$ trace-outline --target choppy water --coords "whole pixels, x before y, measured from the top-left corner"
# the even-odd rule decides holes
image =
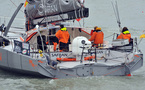
[[[13,74],[2,71],[0,71],[0,90],[89,90],[87,89],[94,90],[144,90],[145,86],[145,66],[143,66],[143,67],[132,74],[134,75],[130,77],[110,76],[112,77],[108,76],[107,77],[101,76],[81,78],[65,79],[60,79],[54,80],[46,78],[41,78],[29,77],[18,75]],[[111,0],[85,0],[86,2],[86,7],[90,7],[90,14],[89,18],[85,19],[85,27],[89,27],[100,26],[104,32],[105,36],[106,37],[110,35],[115,32],[118,33],[119,31],[118,27],[111,3]],[[141,31],[145,30],[145,0],[118,0],[119,11],[120,15],[121,23],[122,27],[127,26],[129,29],[131,33],[133,38],[137,36],[140,41],[139,36],[144,33]],[[0,15],[1,19],[0,20],[0,24],[3,22],[5,17],[5,23],[7,24],[14,11],[17,8],[10,1],[10,0],[1,0],[0,7]],[[24,27],[24,21],[25,18],[22,12],[24,8],[20,12],[17,18],[12,26],[20,27]],[[143,53],[144,54],[145,54],[145,50],[144,48],[145,44],[145,40],[143,40],[139,45],[139,47]],[[20,2],[24,2],[26,0],[11,0],[12,1],[18,6]],[[77,21],[76,24],[77,26]]]

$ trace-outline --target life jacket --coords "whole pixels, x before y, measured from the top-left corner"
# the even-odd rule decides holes
[[[97,44],[103,44],[104,34],[101,30],[94,30],[93,34],[89,40],[90,41],[94,41],[94,45],[95,44],[99,45]]]
[[[122,33],[116,38],[119,39],[128,39],[130,43],[131,35],[130,33],[125,34],[124,32],[124,34]]]
[[[55,34],[59,41],[60,44],[60,42],[64,43],[68,43],[69,38],[69,34],[66,28],[63,28],[60,30]]]

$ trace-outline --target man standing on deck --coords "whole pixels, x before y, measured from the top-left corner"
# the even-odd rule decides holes
[[[91,41],[95,41],[93,43],[94,45],[92,46],[96,45],[96,47],[97,47],[103,44],[104,37],[104,33],[102,32],[100,27],[95,26],[94,29],[93,33],[90,39],[88,40]]]
[[[69,42],[68,44],[69,38],[69,34],[66,27],[63,26],[65,25],[60,25],[60,30],[54,35],[58,38],[59,42],[59,48],[60,52],[65,51],[69,51]]]

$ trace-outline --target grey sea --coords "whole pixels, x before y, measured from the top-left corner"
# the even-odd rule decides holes
[[[133,72],[131,77],[123,76],[103,76],[89,77],[81,78],[61,79],[37,78],[32,76],[30,77],[18,74],[11,73],[4,71],[0,70],[0,90],[144,90],[145,88],[145,65],[141,68],[134,73]],[[111,2],[113,0],[85,0],[85,6],[89,8],[90,12],[89,17],[85,19],[80,21],[81,25],[85,27],[90,27],[92,28],[97,25],[97,26],[101,27],[105,35],[105,40],[112,39],[112,38],[107,37],[115,33],[119,33],[119,30],[115,15],[113,9]],[[132,38],[138,37],[138,43],[140,40],[139,36],[143,34],[143,30],[145,30],[145,0],[117,0],[118,4],[119,13],[120,17],[121,25],[123,27],[125,26],[129,28],[130,33],[132,34]],[[0,0],[1,1],[0,6],[0,24],[4,23],[7,24],[10,19],[10,18],[16,9],[16,8],[21,2],[25,3],[25,0]],[[25,8],[22,8],[12,25],[14,27],[24,27],[25,21],[25,17],[23,12]],[[145,39],[143,39],[139,45],[139,49],[145,54]],[[75,25],[79,25],[79,24],[76,20]]]

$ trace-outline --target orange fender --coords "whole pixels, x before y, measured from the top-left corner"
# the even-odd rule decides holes
[[[84,60],[88,60],[93,59],[96,57],[94,56],[87,56],[89,57],[84,57]]]
[[[76,61],[76,58],[57,58],[58,61]],[[85,62],[86,60],[90,60],[95,58],[95,56],[87,56],[89,57],[84,57]]]
[[[57,58],[58,61],[76,61],[76,58]]]

